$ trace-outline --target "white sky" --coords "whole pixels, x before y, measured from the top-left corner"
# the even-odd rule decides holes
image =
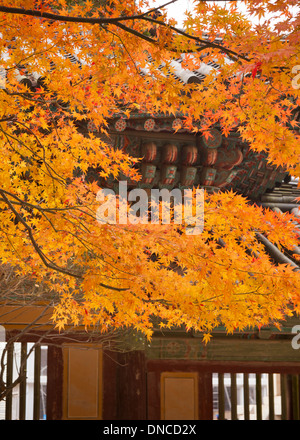
[[[166,7],[168,14],[170,18],[175,18],[181,25],[181,22],[184,17],[184,12],[187,10],[192,10],[193,8],[193,1],[191,0],[177,0],[177,2]],[[150,3],[151,7],[156,7],[161,5],[165,3],[169,0],[151,0]]]
[[[193,10],[193,6],[195,2],[192,0],[177,0],[176,2],[166,7],[168,14],[169,18],[174,18],[178,21],[179,25],[182,24],[183,18],[184,20],[184,14],[186,10],[191,11]],[[168,2],[168,0],[150,0],[150,3],[151,7],[156,7]],[[242,4],[242,1],[237,3]],[[224,4],[226,3],[224,0]]]
[[[176,2],[166,7],[169,17],[175,18],[178,22],[179,26],[181,25],[184,18],[184,13],[186,10],[191,11],[193,10],[193,6],[195,2],[192,0],[177,0]],[[169,0],[149,0],[151,7],[157,7],[167,2]],[[300,3],[300,0],[299,0],[299,4],[290,9],[296,14],[294,15],[299,14]],[[237,6],[241,11],[245,11],[243,0],[237,2]],[[259,19],[256,17],[252,17],[252,22],[255,24],[259,23]],[[222,5],[226,5],[226,0],[220,4]],[[264,21],[263,17],[260,22]]]

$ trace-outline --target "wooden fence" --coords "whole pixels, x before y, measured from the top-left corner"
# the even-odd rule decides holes
[[[4,400],[0,401],[0,418],[8,420],[38,420],[46,418],[46,400],[47,378],[47,345],[35,345],[32,343],[21,342],[21,343],[8,344],[3,363],[5,367],[4,375],[6,388],[9,390]],[[2,355],[5,345],[0,346],[0,355]],[[10,389],[16,379],[19,383]]]
[[[271,373],[222,373],[213,373],[213,379],[214,419],[224,420],[225,419],[236,420],[240,419],[247,420],[289,420],[287,419],[299,420],[300,416],[299,403],[299,374]]]
[[[210,362],[182,360],[146,360],[144,352],[138,351],[121,354],[114,353],[104,357],[104,362],[98,365],[96,383],[103,375],[103,387],[99,388],[99,399],[103,402],[101,411],[96,418],[123,420],[128,419],[154,420],[174,412],[172,396],[179,394],[181,400],[185,397],[195,418],[221,420],[300,420],[299,363],[284,363]],[[63,346],[36,345],[32,342],[20,342],[8,345],[3,362],[5,366],[4,379],[8,388],[21,375],[19,383],[11,389],[4,400],[0,401],[0,419],[13,420],[59,420],[63,418],[64,384],[69,382],[65,375]],[[82,389],[83,396],[76,397],[83,401],[89,397],[84,394],[86,390]],[[184,394],[179,392],[174,383],[183,387]],[[6,346],[3,342],[0,346],[0,356]],[[80,350],[81,355],[86,361],[86,351]],[[69,356],[69,361],[79,360]],[[67,371],[72,373],[70,366]],[[82,366],[86,365],[80,361]]]

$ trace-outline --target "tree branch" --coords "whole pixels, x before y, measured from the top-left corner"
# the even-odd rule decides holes
[[[146,15],[163,7],[169,4],[178,1],[176,0],[172,0],[164,5],[141,14],[126,16],[113,17],[109,18],[105,17],[96,18],[90,17],[83,17],[77,16],[73,17],[50,13],[37,10],[18,8],[14,7],[0,6],[0,12],[8,13],[12,14],[23,15],[46,19],[57,21],[70,22],[74,23],[97,24],[113,24],[117,22],[131,20],[141,19]]]
[[[39,256],[44,265],[48,268],[56,271],[63,274],[79,279],[83,280],[83,275],[77,274],[66,269],[62,268],[58,266],[54,263],[49,260],[42,251],[35,239],[32,232],[32,229],[14,207],[10,201],[7,197],[4,191],[0,189],[0,193],[4,201],[26,230],[33,246],[35,250]],[[100,286],[108,289],[120,292],[121,291],[127,291],[129,288],[119,288],[101,283],[99,283]]]
[[[191,35],[177,28],[166,23],[147,16],[149,14],[178,0],[173,0],[157,8],[152,9],[144,13],[130,16],[113,17],[109,18],[105,17],[96,18],[88,17],[84,17],[76,16],[78,17],[67,16],[34,10],[1,6],[0,7],[0,12],[30,16],[57,21],[76,23],[82,23],[95,25],[96,24],[100,25],[113,24],[134,35],[152,44],[159,44],[156,40],[127,26],[123,25],[120,21],[137,20],[143,20],[152,22],[160,26],[168,27],[175,32],[189,39],[196,41],[205,46],[198,49],[198,51],[208,47],[214,48],[222,51],[235,59],[242,59],[246,61],[250,61],[247,57],[239,54],[218,44],[209,42],[200,38]],[[166,49],[172,51],[172,48],[166,47]]]

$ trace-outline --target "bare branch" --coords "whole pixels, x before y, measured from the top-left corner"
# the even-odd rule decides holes
[[[83,280],[83,275],[72,272],[67,269],[58,266],[49,259],[42,251],[35,239],[33,235],[32,229],[14,207],[13,205],[7,197],[4,191],[0,189],[0,193],[2,197],[5,202],[9,207],[16,217],[21,223],[23,225],[27,232],[31,242],[35,250],[43,263],[47,268],[51,269],[68,276]],[[117,291],[127,291],[129,288],[119,288],[101,283],[99,283],[99,286],[112,290]]]

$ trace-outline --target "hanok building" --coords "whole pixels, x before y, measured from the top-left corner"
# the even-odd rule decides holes
[[[46,308],[44,302],[20,307],[2,298],[0,321],[6,332],[6,341],[14,340],[3,360],[5,367],[2,378],[8,388],[13,383],[22,359],[27,371],[16,386],[8,392],[0,404],[1,419],[37,419],[98,420],[185,420],[210,419],[296,419],[300,417],[299,396],[300,350],[297,341],[297,317],[283,322],[281,331],[271,327],[234,333],[228,337],[224,328],[215,329],[212,340],[206,346],[202,341],[202,336],[192,331],[187,333],[180,328],[162,332],[156,328],[151,344],[136,336],[126,342],[129,349],[122,352],[98,341],[96,336],[73,331],[61,336],[53,331],[50,321],[51,310]],[[208,140],[180,127],[180,117],[134,115],[128,119],[117,117],[110,121],[110,134],[113,145],[136,157],[143,157],[140,167],[142,178],[139,186],[146,189],[157,188],[182,189],[198,186],[211,192],[231,189],[248,198],[250,202],[284,212],[291,211],[299,217],[299,206],[295,200],[300,194],[297,184],[285,171],[270,164],[264,153],[256,154],[234,132],[224,139],[216,126]],[[274,262],[285,262],[299,268],[291,255],[284,254],[262,235],[261,239]],[[201,80],[204,71],[187,72],[182,70],[178,61],[177,75],[184,82]],[[93,130],[93,126],[89,124],[78,129]],[[113,188],[116,182],[109,181],[108,185]],[[34,322],[30,331],[23,331]],[[33,350],[30,357],[26,359],[29,350]],[[92,169],[88,175],[92,179]]]

